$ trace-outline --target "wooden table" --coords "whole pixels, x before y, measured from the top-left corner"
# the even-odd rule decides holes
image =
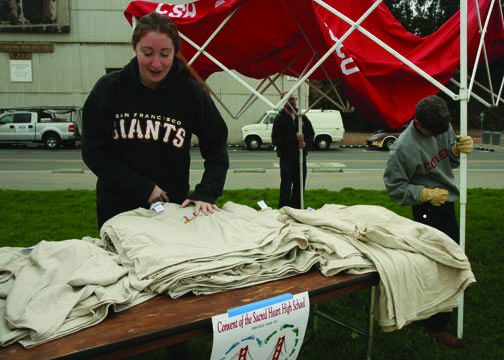
[[[224,313],[229,309],[286,293],[295,294],[308,291],[311,304],[348,294],[362,289],[371,288],[379,282],[379,275],[375,272],[362,275],[340,275],[325,277],[315,270],[301,275],[250,287],[209,295],[188,295],[175,299],[161,295],[119,313],[110,313],[102,323],[56,340],[28,349],[16,344],[0,349],[0,359],[83,359],[87,358],[104,359],[120,359],[198,337],[212,332],[212,316]],[[371,343],[370,339],[368,346],[368,357]]]

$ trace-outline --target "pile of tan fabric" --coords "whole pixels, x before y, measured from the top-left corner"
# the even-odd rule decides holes
[[[121,214],[109,220],[102,228],[100,239],[87,238],[57,242],[42,241],[32,249],[2,248],[0,259],[0,341],[3,347],[17,341],[27,348],[99,323],[105,318],[110,307],[117,312],[160,294],[166,294],[175,298],[187,293],[208,294],[262,283],[303,273],[316,265],[324,275],[331,276],[342,272],[361,273],[378,270],[380,278],[375,317],[386,332],[399,329],[413,321],[425,318],[440,311],[447,311],[457,306],[458,295],[475,280],[466,256],[456,244],[444,234],[435,229],[400,216],[382,207],[326,205],[319,210],[298,210],[286,207],[280,210],[265,209],[260,211],[233,203],[226,203],[220,212],[207,216],[194,216],[192,209],[166,203],[162,212],[140,209]]]

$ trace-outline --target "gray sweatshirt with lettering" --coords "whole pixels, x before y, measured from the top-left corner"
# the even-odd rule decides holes
[[[419,199],[421,189],[425,187],[447,189],[449,193],[447,201],[454,202],[459,198],[459,190],[455,180],[453,169],[459,167],[460,163],[459,158],[451,150],[457,139],[451,125],[448,131],[436,137],[424,135],[416,128],[413,120],[405,131],[401,134],[391,149],[384,174],[384,184],[392,200],[399,205],[416,205],[421,203]]]

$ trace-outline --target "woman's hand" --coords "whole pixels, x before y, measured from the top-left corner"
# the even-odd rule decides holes
[[[216,204],[211,204],[206,202],[188,199],[186,199],[181,205],[182,208],[185,207],[191,203],[195,203],[195,208],[194,215],[199,215],[200,211],[205,215],[213,214],[216,211],[220,211]]]
[[[165,191],[164,191],[159,187],[156,184],[148,200],[148,204],[151,205],[157,202],[169,202],[169,199]]]

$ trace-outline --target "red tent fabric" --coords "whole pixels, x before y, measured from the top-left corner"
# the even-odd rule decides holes
[[[283,71],[288,75],[299,77],[318,61],[352,26],[311,0],[201,0],[191,3],[176,5],[145,1],[132,1],[124,12],[131,25],[133,16],[138,18],[152,11],[157,11],[173,19],[180,32],[200,46],[204,44],[219,25],[232,11],[237,10],[205,50],[228,68],[250,77],[260,79]],[[355,108],[380,127],[391,129],[400,127],[413,117],[415,104],[423,97],[440,92],[437,88],[409,67],[356,29],[311,75],[310,79],[323,80],[329,78],[342,80],[346,97]],[[437,31],[431,35],[423,38],[411,34],[394,18],[382,2],[361,25],[366,30],[415,64],[442,84],[448,81],[459,66],[460,56],[459,30],[460,26],[459,14],[455,15]],[[504,56],[504,30],[497,3],[494,7],[485,42],[490,61]],[[357,21],[373,4],[373,0],[325,0],[327,4],[353,21]],[[468,1],[468,50],[469,66],[473,66],[480,36],[476,9],[473,1]],[[200,55],[192,65],[204,79],[222,69],[204,55]],[[182,40],[181,51],[188,60],[198,51]],[[479,0],[480,13],[483,20],[490,9],[491,0]]]

